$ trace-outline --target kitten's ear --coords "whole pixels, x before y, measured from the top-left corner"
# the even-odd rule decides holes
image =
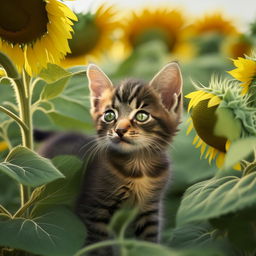
[[[88,68],[87,69],[87,75],[89,82],[89,88],[90,92],[91,104],[92,109],[95,113],[99,104],[99,101],[103,94],[107,91],[112,89],[113,85],[109,78],[107,76],[99,67],[94,64],[89,64]]]
[[[179,66],[176,62],[171,62],[165,66],[156,74],[152,80],[151,79],[150,86],[151,86],[160,94],[162,101],[163,104],[168,111],[176,112],[176,113],[180,110],[180,105],[182,105],[182,84],[183,84],[181,72]]]

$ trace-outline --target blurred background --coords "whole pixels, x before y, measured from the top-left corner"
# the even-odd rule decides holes
[[[79,19],[74,28],[75,32],[70,44],[72,53],[68,55],[62,64],[66,69],[76,65],[86,65],[92,62],[100,66],[111,78],[115,82],[130,76],[150,80],[159,69],[168,62],[175,60],[180,63],[184,80],[184,95],[194,90],[193,82],[207,85],[212,75],[231,78],[226,71],[233,69],[232,59],[252,54],[256,44],[256,7],[255,0],[229,0],[225,1],[219,0],[207,0],[203,1],[197,0],[165,0],[153,0],[149,1],[141,0],[122,1],[118,0],[105,1],[97,0],[91,1],[77,0],[66,3],[78,14]],[[213,161],[210,165],[206,159],[200,159],[200,152],[192,144],[195,134],[186,135],[187,102],[184,98],[184,120],[170,150],[173,163],[173,177],[169,192],[166,198],[166,212],[167,220],[165,234],[167,241],[175,225],[175,215],[182,196],[186,188],[199,181],[210,178],[214,175],[225,175],[224,170],[218,171]]]

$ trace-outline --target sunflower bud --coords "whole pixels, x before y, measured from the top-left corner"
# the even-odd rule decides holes
[[[256,111],[249,107],[249,97],[241,95],[241,88],[237,82],[225,80],[223,81],[213,78],[208,87],[197,88],[200,89],[185,96],[190,99],[188,110],[191,111],[191,117],[189,120],[190,124],[187,133],[189,133],[194,128],[197,134],[193,142],[197,148],[201,146],[201,157],[205,152],[205,158],[209,158],[209,162],[216,157],[216,163],[219,168],[223,165],[226,153],[231,143],[239,138],[256,135],[256,128],[255,124],[256,120]],[[238,169],[239,165],[235,167]]]

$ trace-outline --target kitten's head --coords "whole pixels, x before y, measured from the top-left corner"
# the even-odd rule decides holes
[[[108,77],[96,65],[90,64],[87,71],[89,82],[91,105],[91,113],[96,125],[97,131],[102,145],[124,153],[128,153],[139,150],[155,151],[162,150],[170,143],[172,137],[175,133],[181,117],[182,107],[182,79],[180,70],[178,64],[174,62],[168,64],[156,74],[152,80],[148,83],[137,80],[130,79],[123,81],[119,86],[114,86]]]

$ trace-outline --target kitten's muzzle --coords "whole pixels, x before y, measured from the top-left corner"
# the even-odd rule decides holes
[[[128,130],[129,129],[123,128],[119,128],[115,130],[115,131],[120,138],[122,138],[124,135]]]

